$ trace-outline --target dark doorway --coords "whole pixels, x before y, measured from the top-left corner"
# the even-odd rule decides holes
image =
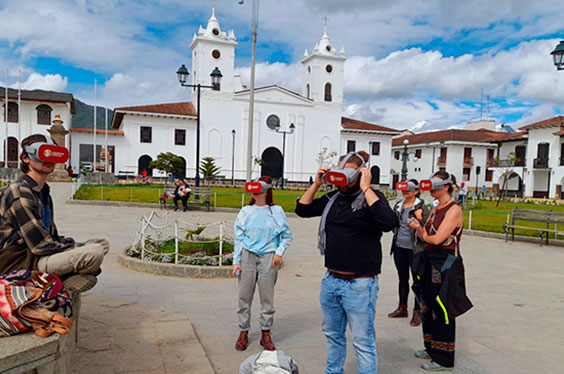
[[[180,174],[175,177],[179,178],[183,178],[182,179],[186,178],[186,160],[182,157],[179,158],[182,160],[182,166],[181,168],[182,170]]]
[[[139,158],[138,163],[138,174],[140,174],[144,171],[148,172],[147,173],[147,176],[152,176],[152,171],[149,167],[150,162],[152,162],[152,158],[148,155],[144,155]]]
[[[380,170],[378,166],[372,166],[370,170],[372,175],[371,180],[371,184],[380,184]]]
[[[282,172],[282,154],[277,148],[273,147],[269,147],[263,152],[262,157],[264,164],[261,169],[261,176],[267,175],[275,179],[281,178]]]
[[[399,181],[399,174],[393,174],[392,187],[394,189],[396,189],[396,186]]]
[[[10,168],[17,168],[18,166],[18,140],[14,137],[9,137],[8,140],[7,154],[8,166]]]

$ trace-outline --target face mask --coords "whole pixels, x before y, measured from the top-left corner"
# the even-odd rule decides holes
[[[454,184],[450,175],[447,179],[443,179],[436,177],[434,177],[428,180],[423,180],[419,183],[421,190],[428,191],[434,191],[442,189],[444,186],[448,185],[452,185]]]
[[[359,175],[361,168],[366,167],[366,163],[362,157],[358,154],[354,152],[349,152],[341,162],[340,162],[338,166],[331,169],[326,173],[325,178],[328,183],[338,186],[346,186],[356,181]],[[347,161],[354,155],[358,156],[362,160],[362,164],[357,169],[343,166],[347,163]]]
[[[396,185],[396,189],[400,191],[405,191],[410,192],[415,191],[419,189],[419,187],[412,182],[398,182]]]
[[[252,182],[247,182],[245,185],[245,191],[248,193],[256,194],[260,194],[266,192],[273,187],[272,186],[272,185],[267,183],[263,181],[254,181]]]
[[[37,162],[56,163],[66,163],[69,158],[69,154],[68,150],[64,147],[59,146],[54,143],[50,137],[46,137],[46,142],[40,142],[29,145],[23,146],[28,155],[30,159]]]

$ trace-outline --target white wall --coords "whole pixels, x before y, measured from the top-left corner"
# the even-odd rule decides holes
[[[392,181],[391,172],[391,157],[392,153],[391,148],[393,134],[388,135],[380,134],[372,134],[347,132],[346,130],[341,132],[341,155],[346,153],[347,147],[347,142],[351,140],[356,142],[356,151],[366,151],[370,156],[368,167],[369,169],[375,165],[379,167],[380,171],[380,185],[389,185]],[[380,155],[372,155],[370,142],[380,142]]]

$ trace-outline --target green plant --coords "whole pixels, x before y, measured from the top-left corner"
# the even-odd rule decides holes
[[[204,226],[202,226],[197,228],[193,230],[187,230],[185,237],[186,240],[194,240],[194,237],[200,234],[204,231],[206,227]]]
[[[165,153],[160,153],[155,161],[150,162],[149,167],[151,169],[156,169],[164,171],[168,174],[169,172],[175,176],[181,176],[185,174],[185,162],[183,158],[170,152]]]
[[[203,178],[207,181],[215,179],[217,175],[221,168],[216,165],[215,162],[214,158],[210,157],[205,157],[202,159],[202,163],[200,167],[200,174],[201,172]]]

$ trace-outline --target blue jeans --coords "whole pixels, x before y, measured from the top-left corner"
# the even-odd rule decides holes
[[[333,278],[328,272],[322,281],[320,299],[322,314],[322,328],[327,340],[327,361],[326,374],[342,374],[346,356],[346,326],[348,321],[350,326],[357,362],[357,374],[377,374],[377,351],[375,341],[375,331],[374,327],[375,307],[378,291],[378,277],[366,278],[360,278],[350,281]]]

